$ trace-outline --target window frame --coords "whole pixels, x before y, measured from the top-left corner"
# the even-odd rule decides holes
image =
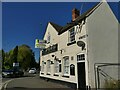
[[[70,75],[70,71],[69,66],[70,68],[69,63],[69,56],[65,56],[64,58],[63,56],[63,75],[65,76],[69,76]],[[68,71],[67,72],[69,73],[66,73],[66,71],[67,69]],[[68,61],[67,62],[67,60],[68,60]]]
[[[51,72],[51,60],[47,60],[47,73],[50,74]]]
[[[56,74],[60,73],[59,70],[60,66],[59,68],[59,64],[60,64],[58,60],[54,60],[54,73]]]
[[[42,73],[44,73],[44,68],[45,64],[44,66],[44,61],[42,61],[41,70]]]
[[[69,35],[68,36],[68,43],[72,43],[76,41],[75,38],[75,27],[73,27],[68,30],[69,34],[68,32]],[[72,39],[73,39],[73,40],[72,41]]]
[[[80,62],[85,61],[86,57],[85,53],[80,53],[82,54],[78,54],[77,57],[77,62]]]

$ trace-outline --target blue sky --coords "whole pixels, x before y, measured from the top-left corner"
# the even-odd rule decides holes
[[[83,5],[83,9],[82,7],[81,13],[83,13],[87,10],[94,6],[96,3],[90,2],[92,3],[84,2],[86,3],[80,2],[72,3],[64,2],[55,2],[57,3],[49,2],[36,2],[38,3],[32,2],[6,2],[2,3],[2,41],[2,45],[3,49],[7,52],[12,49],[17,45],[20,45],[25,44],[29,45],[34,52],[35,52],[35,57],[37,61],[39,57],[39,49],[35,49],[34,47],[36,38],[40,39],[44,39],[43,38],[46,28],[47,24],[49,21],[53,22],[62,26],[71,21],[71,10],[74,8],[76,8],[80,10],[82,3]],[[110,3],[110,7],[111,7],[116,17],[118,18],[118,3]]]

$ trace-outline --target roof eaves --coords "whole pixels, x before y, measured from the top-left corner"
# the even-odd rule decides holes
[[[86,17],[87,17],[93,13],[103,2],[100,2],[92,8],[91,9],[86,15]]]
[[[78,22],[82,20],[92,14],[103,2],[100,2],[98,3],[93,7],[81,15],[82,16],[77,17],[75,21]]]
[[[56,31],[59,33],[63,27],[56,24],[52,22],[48,22],[56,29]]]

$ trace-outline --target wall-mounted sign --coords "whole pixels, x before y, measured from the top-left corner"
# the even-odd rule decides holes
[[[82,24],[78,26],[76,26],[76,29],[75,34],[81,33],[82,28]]]
[[[82,39],[88,37],[88,35],[82,35],[84,36],[80,36],[79,39]]]
[[[43,55],[44,55],[54,52],[58,50],[58,44],[54,44],[56,45],[53,45],[45,49],[43,49],[42,54]]]
[[[75,66],[76,65],[72,64],[70,66],[70,75],[75,75]]]
[[[71,56],[71,60],[74,60],[74,58],[75,57]]]
[[[77,44],[79,47],[82,47],[82,51],[85,47],[85,43],[82,41],[78,41]]]
[[[76,26],[76,29],[75,34],[81,33],[83,25],[86,23],[83,22],[81,23],[80,24]]]
[[[46,40],[42,40],[36,39],[35,42],[35,48],[37,48],[44,49],[46,45]]]

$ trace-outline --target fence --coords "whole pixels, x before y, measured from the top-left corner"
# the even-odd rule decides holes
[[[120,64],[110,63],[96,63],[94,67],[95,71],[95,80],[96,88],[97,90],[102,89],[106,89],[104,90],[111,89],[115,89],[120,88],[120,73],[119,72],[120,68]]]

